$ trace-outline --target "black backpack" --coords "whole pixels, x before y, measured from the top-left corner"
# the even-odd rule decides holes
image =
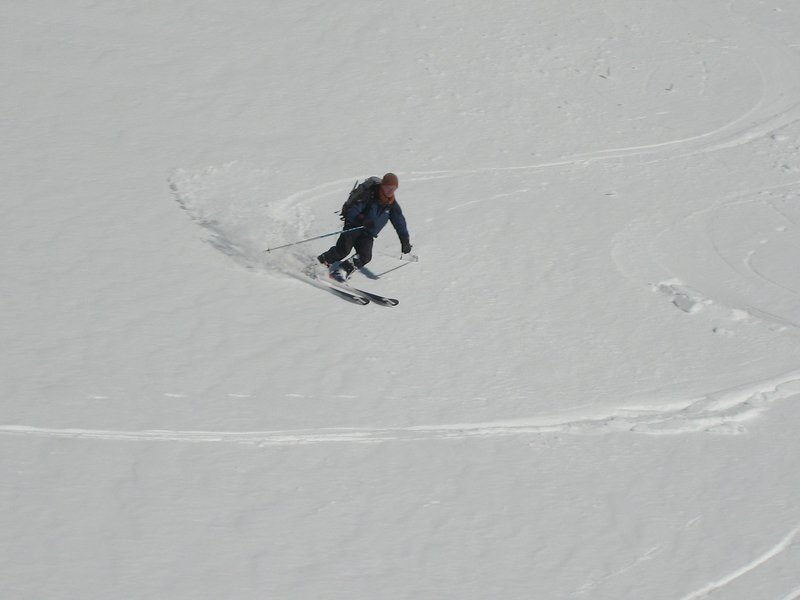
[[[360,183],[357,180],[346,201],[344,202],[340,212],[340,219],[344,221],[346,211],[356,204],[372,197],[372,193],[375,188],[380,185],[381,181],[380,177],[371,177]]]

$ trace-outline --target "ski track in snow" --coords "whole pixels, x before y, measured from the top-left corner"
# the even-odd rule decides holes
[[[800,599],[800,588],[797,588],[779,600],[796,600]]]
[[[743,422],[754,419],[774,402],[800,394],[800,370],[769,381],[712,394],[678,406],[645,409],[629,408],[616,410],[611,414],[568,419],[559,416],[476,423],[461,423],[400,427],[362,428],[327,428],[269,431],[202,431],[156,430],[130,431],[71,428],[47,428],[18,425],[0,426],[0,433],[8,435],[42,436],[94,440],[191,442],[213,443],[218,442],[264,446],[332,443],[372,443],[433,440],[461,440],[471,438],[492,438],[544,434],[600,434],[624,432],[657,435],[671,435],[702,432],[725,434],[736,434],[744,432]]]
[[[626,266],[627,260],[622,256],[635,256],[630,250],[633,240],[626,240],[627,235],[634,239],[649,238],[645,251],[637,254],[650,264],[657,264],[664,270],[674,274],[672,278],[650,286],[655,290],[670,296],[674,305],[684,312],[695,313],[708,306],[715,305],[729,311],[731,320],[755,319],[794,332],[800,331],[800,317],[796,310],[800,297],[796,281],[783,281],[763,271],[756,261],[769,247],[766,235],[757,241],[725,241],[718,239],[714,231],[715,222],[727,212],[749,209],[758,213],[749,213],[754,229],[772,216],[794,224],[774,206],[762,198],[771,194],[790,193],[800,182],[790,182],[766,189],[745,192],[716,202],[711,206],[688,214],[668,228],[653,230],[649,236],[644,236],[640,230],[654,227],[655,223],[642,221],[632,224],[630,230],[621,232],[614,243],[618,269],[634,279],[640,267]],[[676,246],[690,249],[703,258],[703,264],[696,263],[689,282],[683,280],[687,260],[683,253],[673,251]],[[789,237],[775,239],[783,244],[784,251],[795,253],[800,251],[800,246],[786,234],[787,228],[782,228],[771,235]],[[760,296],[751,291],[770,289],[770,304],[766,304]],[[758,214],[759,224],[754,214]]]
[[[685,596],[680,600],[696,600],[708,597],[724,587],[728,586],[737,580],[748,575],[767,563],[772,560],[777,558],[791,548],[800,531],[800,526],[797,526],[774,546],[758,557],[732,572],[716,581],[710,583],[702,588]],[[786,600],[793,600],[797,598],[800,593],[800,589],[796,589],[783,597]]]

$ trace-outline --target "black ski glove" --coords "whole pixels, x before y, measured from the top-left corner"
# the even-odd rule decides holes
[[[410,253],[412,248],[412,247],[408,238],[405,238],[401,239],[401,252],[404,254]]]

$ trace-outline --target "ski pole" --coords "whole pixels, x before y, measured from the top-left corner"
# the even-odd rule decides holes
[[[391,254],[384,252],[380,252],[381,255],[384,256],[405,262],[419,262],[419,256],[415,254],[411,253],[401,253],[399,257],[395,254]]]
[[[271,252],[271,251],[288,247],[304,243],[331,236],[351,232],[365,228],[363,226],[359,226],[349,229],[343,230],[339,230],[317,236],[286,244],[264,250],[264,252]]]

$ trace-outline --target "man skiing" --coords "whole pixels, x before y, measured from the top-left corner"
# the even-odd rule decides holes
[[[400,240],[402,253],[411,253],[410,239],[405,219],[401,209],[395,198],[395,193],[399,185],[398,177],[393,173],[386,173],[382,179],[372,177],[356,187],[343,208],[342,215],[344,222],[343,230],[334,247],[316,257],[320,263],[328,267],[341,260],[340,266],[348,277],[355,269],[359,269],[371,261],[374,240],[387,222],[391,222]],[[357,253],[352,260],[345,260],[354,248]],[[353,231],[346,230],[360,228]]]

